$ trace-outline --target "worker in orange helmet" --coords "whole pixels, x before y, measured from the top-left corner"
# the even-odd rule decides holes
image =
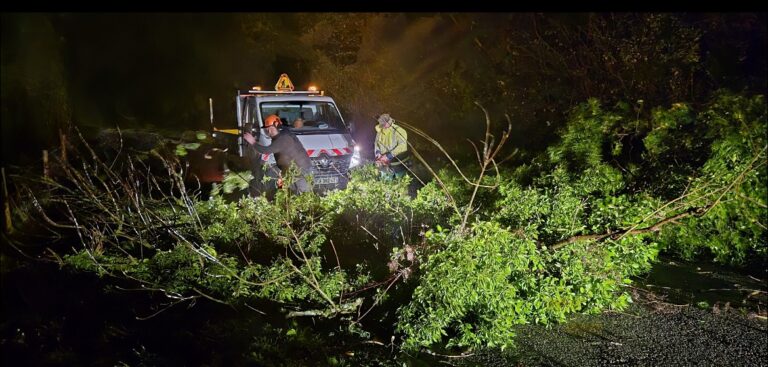
[[[272,140],[271,145],[265,146],[258,144],[255,138],[248,132],[244,133],[244,139],[248,142],[250,147],[259,153],[266,154],[274,154],[277,165],[281,171],[281,176],[286,175],[291,165],[294,164],[299,168],[299,175],[295,179],[290,188],[293,193],[304,193],[312,190],[306,180],[306,176],[310,174],[311,170],[311,162],[303,146],[296,136],[287,129],[277,129],[282,123],[278,115],[271,114],[264,119],[264,126],[267,130],[267,134]]]

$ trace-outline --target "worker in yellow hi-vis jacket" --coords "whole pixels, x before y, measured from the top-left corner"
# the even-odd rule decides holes
[[[375,162],[383,177],[389,178],[400,177],[404,175],[407,169],[406,164],[408,164],[410,156],[408,151],[407,134],[406,130],[396,125],[394,120],[386,113],[379,116],[377,120],[378,124],[375,128],[376,132],[375,147]]]

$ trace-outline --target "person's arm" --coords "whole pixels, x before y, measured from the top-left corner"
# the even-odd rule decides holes
[[[259,153],[264,154],[270,154],[274,153],[278,151],[274,139],[272,145],[268,146],[264,146],[257,143],[256,139],[248,132],[244,133],[244,139],[248,142],[249,146]]]
[[[375,157],[378,159],[381,155],[382,154],[381,149],[381,144],[380,142],[381,136],[379,132],[377,132],[374,142],[374,149]]]

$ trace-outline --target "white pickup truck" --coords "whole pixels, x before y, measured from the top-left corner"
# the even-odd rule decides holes
[[[288,129],[297,136],[311,160],[314,188],[316,192],[323,192],[332,189],[347,187],[349,169],[360,164],[360,151],[353,140],[350,131],[333,99],[312,86],[306,91],[295,91],[288,75],[282,74],[273,91],[265,91],[258,87],[245,91],[239,91],[236,98],[238,130],[242,131],[247,126],[252,126],[251,130],[261,145],[271,145],[271,140],[266,133],[263,120],[268,116],[274,114],[279,116],[282,122],[282,128]],[[260,163],[267,164],[268,172],[274,172],[275,159],[273,154],[264,154],[259,157]],[[246,147],[241,133],[238,139],[238,154],[243,157]],[[255,179],[261,180],[262,176]]]

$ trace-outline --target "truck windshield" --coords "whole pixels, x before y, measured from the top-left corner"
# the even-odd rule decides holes
[[[315,101],[285,101],[283,102],[264,102],[260,104],[262,119],[272,114],[278,115],[282,121],[284,126],[290,127],[292,131],[303,133],[308,132],[321,131],[331,129],[344,130],[345,126],[335,106],[331,102]]]

